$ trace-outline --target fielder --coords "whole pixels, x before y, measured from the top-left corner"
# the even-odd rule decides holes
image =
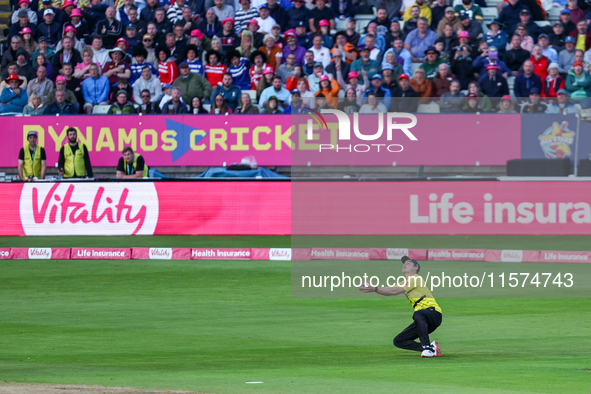
[[[436,341],[429,343],[429,334],[436,330],[440,325],[442,321],[442,311],[429,289],[418,274],[420,267],[419,263],[415,260],[411,259],[407,256],[403,256],[401,260],[403,264],[402,272],[406,276],[407,280],[403,287],[360,287],[359,290],[365,293],[374,292],[386,296],[403,294],[407,297],[414,309],[413,320],[415,321],[394,338],[393,342],[395,346],[400,348],[422,352],[421,357],[438,357],[442,355],[439,346]],[[414,341],[418,338],[420,339],[420,343]]]

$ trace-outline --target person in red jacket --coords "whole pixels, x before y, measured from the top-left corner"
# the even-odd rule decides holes
[[[220,63],[221,57],[220,53],[214,50],[212,50],[206,53],[207,62],[204,67],[206,80],[207,79],[214,89],[217,85],[222,83],[223,76],[227,71],[227,67]]]
[[[547,57],[543,55],[541,45],[534,45],[532,51],[532,55],[530,59],[533,63],[534,67],[533,73],[539,76],[542,82],[548,75],[548,67],[550,63]]]
[[[543,86],[541,94],[541,98],[556,98],[558,90],[565,89],[565,79],[559,75],[559,67],[557,63],[551,63],[548,67],[548,75],[545,80],[542,80]]]
[[[174,57],[171,57],[171,52],[166,46],[162,46],[157,49],[155,54],[159,60],[158,65],[158,69],[161,86],[163,86],[166,84],[172,84],[179,75],[179,71],[174,59]]]

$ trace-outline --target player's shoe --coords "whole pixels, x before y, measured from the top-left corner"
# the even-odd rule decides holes
[[[437,357],[441,357],[442,355],[440,348],[436,341],[433,341],[431,344],[431,345],[435,350],[436,355]]]
[[[428,358],[435,357],[436,355],[435,349],[431,346],[424,346],[423,349],[421,356],[423,358]]]

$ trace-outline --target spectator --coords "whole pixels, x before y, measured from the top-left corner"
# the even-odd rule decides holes
[[[310,19],[310,11],[304,4],[306,3],[302,0],[293,0],[293,7],[287,9],[287,13],[288,19],[287,27],[291,29],[296,29],[297,26],[301,24],[305,27],[307,27]]]
[[[267,102],[271,96],[275,96],[279,101],[281,109],[282,111],[288,105],[288,101],[290,96],[290,92],[282,86],[282,82],[281,77],[277,76],[273,77],[272,85],[264,90],[261,95],[259,101],[259,108],[261,109],[266,108]]]
[[[507,80],[501,74],[497,74],[499,71],[499,66],[491,62],[486,68],[488,75],[484,75],[480,78],[479,83],[481,87],[484,94],[489,97],[501,97],[509,94],[509,90]],[[495,106],[496,103],[492,102],[491,105]]]
[[[532,37],[533,41],[536,42],[539,36],[542,32],[541,28],[534,22],[529,11],[530,10],[522,10],[520,13],[520,17],[521,23],[525,26],[527,30],[527,34]]]
[[[431,10],[428,5],[424,0],[415,0],[415,2],[411,7],[407,7],[403,17],[403,21],[406,22],[411,19],[411,12],[410,8],[414,7],[415,6],[419,7],[419,13],[420,17],[425,18],[427,21],[428,27],[431,23],[432,15]]]
[[[168,9],[166,12],[166,16],[169,21],[173,26],[177,21],[181,21],[183,18],[183,11],[185,7],[186,0],[176,0]]]
[[[197,96],[196,96],[191,99],[191,107],[189,113],[196,114],[207,114],[208,112],[203,106],[203,100]]]
[[[143,71],[145,67],[149,68],[151,75],[158,76],[158,70],[150,63],[146,61],[148,54],[146,50],[142,47],[135,47],[133,50],[133,55],[135,62],[130,66],[131,70],[130,84],[134,85],[137,80],[141,78]]]
[[[157,32],[153,33],[149,31],[149,25],[147,26],[148,30],[147,33],[155,37],[156,43],[158,45],[162,45],[163,42],[166,35],[172,32],[172,24],[166,17],[165,13],[165,9],[159,7],[155,12],[155,18],[153,22],[155,25],[156,31]]]
[[[556,50],[559,54],[565,47],[565,41],[567,37],[564,32],[564,25],[559,21],[553,23],[552,31],[549,35],[550,46]],[[573,43],[575,42],[573,38]]]
[[[312,4],[316,4],[316,7],[310,10],[309,29],[312,33],[316,33],[318,29],[320,20],[325,20],[329,21],[330,25],[330,30],[336,30],[335,20],[335,14],[331,8],[326,7],[326,0],[312,0]]]
[[[38,9],[37,12],[37,20],[38,24],[42,23],[44,12],[49,9],[50,10],[57,16],[61,11],[60,9],[53,6],[52,0],[43,0],[41,3],[42,8]],[[35,3],[33,3],[33,10],[35,7]]]
[[[529,97],[531,89],[535,88],[539,91],[541,90],[542,84],[541,80],[539,76],[533,73],[534,66],[531,60],[526,60],[523,65],[523,74],[518,75],[514,82],[514,87],[515,97],[521,98],[525,98]]]
[[[179,72],[178,68],[174,60],[171,56],[170,50],[166,47],[159,47],[156,51],[156,55],[159,59],[158,66],[158,73],[162,87],[166,84],[171,84],[178,78]]]
[[[565,89],[565,80],[559,73],[559,65],[556,63],[551,63],[548,67],[548,75],[543,82],[543,88],[541,92],[541,98],[553,98],[557,97],[557,92],[561,89]]]
[[[299,90],[295,89],[293,90],[290,100],[290,104],[283,112],[283,114],[302,114],[309,113],[309,107],[302,99],[302,94]]]
[[[335,38],[336,42],[331,51],[334,60],[334,51],[338,50],[341,56],[341,60],[349,64],[356,60],[358,56],[356,49],[351,43],[347,42],[347,37],[345,31],[337,32]]]
[[[131,71],[129,63],[123,60],[125,55],[125,53],[122,49],[117,47],[110,51],[109,50],[109,55],[112,60],[106,63],[102,71],[102,75],[108,78],[111,86],[117,83],[121,77],[129,79],[131,75]]]
[[[289,53],[286,58],[286,62],[279,66],[277,73],[282,79],[284,84],[286,84],[289,77],[293,75],[295,75],[296,74],[291,72],[293,72],[295,67],[296,58],[294,53]],[[301,71],[301,66],[300,69]]]
[[[383,36],[378,34],[377,29],[377,23],[373,22],[370,22],[366,29],[368,33],[361,37],[359,41],[359,45],[365,44],[370,47],[376,47],[383,53],[386,47],[386,41]],[[366,42],[366,38],[371,35],[373,38],[373,44]]]
[[[496,18],[487,25],[489,30],[484,38],[490,47],[493,46],[498,48],[499,56],[503,57],[505,53],[505,49],[508,41],[507,34],[502,30],[504,26]]]
[[[492,106],[490,101],[488,97],[482,91],[480,85],[476,82],[471,82],[468,87],[468,95],[475,95],[478,99],[478,104],[477,106],[481,112],[492,112]],[[462,110],[464,111],[465,106]]]
[[[540,45],[535,45],[533,48],[532,55],[530,59],[534,66],[534,70],[533,73],[539,76],[541,81],[545,80],[548,74],[548,68],[550,61],[542,53],[542,49]]]
[[[74,71],[73,77],[84,80],[89,77],[89,69],[92,64],[94,64],[100,67],[100,63],[93,63],[92,61],[93,57],[93,53],[91,48],[87,47],[82,51],[82,57],[83,61],[75,66]]]
[[[439,103],[440,109],[442,113],[460,113],[465,100],[464,94],[460,92],[460,82],[456,80],[451,81],[449,91],[442,94]]]
[[[187,62],[183,62],[179,65],[180,77],[176,79],[172,85],[175,88],[181,89],[182,99],[184,103],[190,103],[193,96],[197,96],[203,99],[206,99],[210,97],[212,87],[205,78],[200,74],[191,72]]]
[[[530,52],[522,48],[521,43],[521,36],[518,34],[513,34],[511,41],[511,45],[510,49],[506,51],[504,59],[507,66],[511,72],[513,76],[517,76],[520,69],[524,62],[529,59],[531,55]]]
[[[322,38],[320,35],[316,35],[313,40],[313,45],[310,49],[314,55],[314,61],[322,63],[325,69],[330,63],[331,59],[330,50],[322,45]]]
[[[446,0],[437,0],[432,3],[431,7],[431,11],[432,15],[430,27],[432,30],[436,31],[438,27],[441,20],[445,19],[445,11],[448,7]],[[452,10],[453,12],[453,7]]]
[[[2,70],[5,70],[9,63],[16,62],[16,55],[18,50],[21,49],[21,39],[17,36],[10,39],[10,47],[4,51],[2,58],[2,62],[1,66]]]
[[[341,88],[346,91],[352,88],[355,92],[355,94],[359,99],[357,100],[360,105],[362,102],[361,98],[364,97],[365,93],[369,87],[370,83],[366,72],[362,71],[364,82],[363,86],[359,84],[360,78],[358,72],[354,71],[350,71],[347,77],[348,84],[344,84],[344,81],[340,81]]]
[[[162,112],[163,109],[166,103],[172,99],[172,85],[168,84],[165,84],[162,88],[162,93],[161,97],[159,97],[156,103],[156,112],[158,113]],[[182,102],[182,97],[180,99]]]
[[[252,33],[253,37],[253,46],[254,48],[258,48],[264,44],[264,40],[265,34],[259,32],[259,25],[257,20],[256,19],[252,19],[248,22],[247,29]]]
[[[547,58],[549,63],[556,62],[558,62],[558,52],[553,48],[549,46],[550,41],[549,40],[548,35],[544,34],[540,34],[538,38],[538,43],[540,46],[542,51],[542,55]]]
[[[387,50],[384,55],[387,60],[388,53],[394,53],[396,58],[396,62],[402,65],[404,73],[410,73],[412,61],[410,52],[404,48],[404,44],[402,38],[396,37],[393,42],[393,47]]]
[[[245,114],[257,114],[259,113],[259,109],[255,106],[252,105],[251,96],[247,93],[242,93],[239,105],[234,112],[234,113]]]
[[[492,47],[484,50],[481,56],[476,59],[473,64],[473,68],[477,69],[480,76],[487,74],[486,67],[491,64],[495,64],[499,70],[499,74],[502,74],[506,79],[511,72],[504,62],[500,61],[496,47]]]
[[[20,0],[17,5],[18,11],[13,12],[10,21],[12,25],[18,23],[19,16],[17,15],[23,11],[26,11],[29,20],[32,24],[37,25],[38,20],[37,13],[30,8],[30,2],[27,0]]]
[[[357,48],[360,37],[359,33],[356,32],[356,22],[354,18],[350,17],[351,18],[347,18],[346,28],[345,33],[347,37],[347,42],[351,43],[355,48]],[[296,32],[297,34],[297,30],[296,28]]]
[[[566,9],[570,10],[571,14],[571,21],[576,24],[577,24],[579,20],[586,20],[585,13],[581,8],[579,8],[577,0],[567,0],[567,5]]]
[[[274,73],[273,69],[270,67],[266,67],[262,74],[262,78],[259,81],[257,85],[256,92],[257,90],[257,99],[260,103],[260,99],[262,94],[264,90],[270,87],[272,87],[273,83]]]
[[[358,99],[356,96],[356,91],[351,87],[346,90],[345,94],[345,98],[339,102],[337,109],[347,114],[351,114],[358,113],[361,106],[357,103]]]
[[[83,19],[83,15],[80,9],[76,8],[72,10],[70,15],[71,21],[71,25],[74,29],[75,38],[81,41],[85,40],[86,38],[90,36],[90,30],[87,22]]]
[[[198,60],[198,54],[200,49],[194,44],[189,44],[185,49],[185,57],[191,71],[191,73],[197,73],[203,76],[205,75],[205,71],[204,66],[202,62]]]
[[[508,35],[516,31],[517,24],[521,22],[520,13],[524,10],[529,10],[526,6],[522,4],[520,0],[508,0],[508,4],[502,10],[499,15],[498,20],[505,25],[505,31]]]
[[[402,65],[396,61],[396,57],[394,53],[395,52],[388,52],[381,66],[382,70],[382,71],[386,69],[390,70],[393,74],[398,75],[399,75],[405,72],[404,71]]]
[[[31,29],[26,27],[22,29],[20,33],[21,37],[21,47],[29,53],[30,57],[34,52],[38,50],[38,47],[34,39],[32,34]]]
[[[225,100],[222,94],[218,94],[213,98],[212,103],[213,103],[210,112],[210,114],[228,114],[232,113],[232,109],[225,103]]]
[[[411,9],[410,14],[411,18],[404,22],[403,34],[407,35],[412,31],[417,29],[419,17],[420,17],[420,8],[415,5],[409,8]]]
[[[3,74],[3,78],[5,76],[7,77],[12,74],[17,74],[17,75],[22,82],[21,88],[25,90],[28,84],[28,81],[26,77],[19,75],[18,76],[19,69],[19,65],[15,62],[11,62],[5,70]],[[0,93],[4,88],[8,88],[10,85],[7,81],[3,80],[0,84]]]
[[[220,53],[212,49],[211,51],[207,52],[208,63],[206,63],[204,67],[205,71],[205,76],[208,81],[213,88],[222,82],[223,76],[227,71],[227,67],[220,63],[221,57]]]
[[[29,82],[26,90],[29,97],[33,94],[37,94],[41,98],[44,103],[48,94],[54,89],[54,85],[52,81],[46,78],[46,71],[45,67],[41,66],[37,68],[37,77]]]
[[[441,97],[445,93],[449,92],[452,81],[457,81],[457,77],[451,73],[449,66],[445,63],[441,63],[438,68],[438,71],[434,78],[432,82],[432,91],[433,97]]]
[[[419,95],[420,99],[418,104],[427,104],[431,102],[432,92],[432,84],[429,80],[425,78],[425,71],[420,67],[415,70],[414,77],[410,81],[410,85]]]
[[[235,10],[233,6],[226,4],[224,0],[214,0],[215,6],[212,8],[217,17],[218,20],[222,21],[228,18],[234,18],[235,14]],[[234,4],[234,2],[231,3]]]
[[[388,112],[387,108],[384,103],[380,102],[376,96],[376,93],[372,91],[369,91],[366,93],[367,97],[367,102],[360,107],[359,112],[361,114],[383,114]],[[375,75],[378,76],[380,75]]]
[[[105,12],[106,19],[97,23],[96,30],[97,35],[101,36],[103,40],[103,44],[108,48],[113,48],[117,39],[122,35],[122,23],[115,19],[116,10],[112,7],[108,7]]]
[[[235,15],[236,27],[235,25],[236,34],[240,34],[242,31],[246,31],[248,23],[251,19],[255,18],[259,15],[257,8],[252,6],[251,0],[240,0],[239,3],[242,8],[236,10]]]
[[[488,112],[483,109],[483,108],[480,102],[480,97],[479,97],[475,94],[469,94],[464,105],[463,104],[462,111],[464,113],[473,113]]]
[[[141,38],[146,32],[146,23],[139,19],[138,9],[134,7],[128,11],[129,20],[124,26],[126,33],[127,37],[127,41],[130,42],[130,39]],[[193,21],[192,20],[192,15],[190,9],[186,8],[183,12],[183,18],[188,13],[189,20]],[[130,44],[132,47],[139,44],[139,43]],[[129,36],[132,31],[134,35],[131,37]],[[183,24],[186,21],[183,19]]]
[[[206,36],[211,39],[215,36],[220,32],[221,32],[222,28],[221,24],[213,8],[211,8],[206,11],[205,16],[198,24],[198,29]]]
[[[563,74],[566,74],[572,67],[574,63],[575,59],[575,39],[569,36],[565,39],[564,43],[565,49],[561,50],[558,56],[558,71]],[[585,52],[584,57],[585,61],[591,61],[591,51],[587,51],[589,52]]]
[[[572,32],[577,30],[576,24],[571,20],[571,11],[568,9],[563,9],[561,12],[560,17],[559,17],[564,27],[564,34],[568,36],[568,34],[569,36]]]
[[[532,88],[530,91],[529,102],[525,102],[521,107],[521,113],[544,113],[547,109],[547,105],[540,101],[540,91],[536,88]]]
[[[273,26],[277,23],[270,15],[270,10],[267,4],[265,3],[259,6],[259,17],[255,18],[256,21],[259,27],[260,33],[265,34],[271,34]],[[256,45],[256,39],[255,42]],[[222,0],[217,0],[220,1]],[[320,0],[323,1],[325,0]]]
[[[240,88],[233,84],[233,79],[232,74],[228,72],[223,75],[222,85],[217,87],[213,92],[211,96],[211,101],[213,102],[215,97],[221,95],[224,99],[227,106],[234,110],[235,110],[239,103],[241,92]]]
[[[474,74],[472,71],[472,66],[471,49],[469,45],[462,45],[459,50],[456,51],[454,59],[452,59],[451,66],[452,73],[456,75],[460,83],[462,91],[463,90],[467,89],[470,82],[474,80]]]
[[[406,35],[402,30],[400,26],[400,22],[397,20],[392,20],[390,27],[390,30],[386,33],[385,37],[386,41],[386,48],[390,48],[393,44],[394,40],[398,38],[402,39],[403,42],[406,36]]]
[[[266,63],[266,56],[263,52],[259,51],[254,51],[250,58],[252,65],[249,71],[251,82],[251,89],[256,90],[259,82],[263,76],[263,71],[267,68]],[[275,71],[270,67],[272,74]]]
[[[340,1],[333,1],[331,4],[331,8],[336,19],[337,18],[343,19],[348,17],[352,17],[356,14],[357,6],[357,2],[352,0],[344,0]],[[380,9],[378,9],[377,12],[380,13]],[[387,12],[386,14],[386,20],[387,18]]]
[[[29,19],[27,10],[20,9],[22,10],[15,11],[12,15],[17,15],[19,21],[12,23],[9,29],[8,37],[11,38],[16,36],[20,39],[19,35],[22,30],[27,27],[31,30],[33,35],[37,36],[37,31],[36,24],[32,23]]]
[[[518,112],[514,110],[512,101],[511,96],[507,95],[506,95],[502,97],[500,101],[498,113],[507,114],[517,114]]]
[[[45,105],[48,106],[55,101],[55,94],[56,90],[60,90],[65,90],[66,94],[66,100],[73,104],[78,108],[79,104],[75,92],[67,87],[67,80],[65,76],[62,75],[57,77],[55,84],[57,89],[52,91],[47,95],[47,99],[45,101]],[[67,65],[71,68],[69,64]]]
[[[282,49],[278,46],[275,45],[275,39],[273,35],[267,34],[264,38],[264,46],[259,47],[259,51],[265,53],[267,61],[267,66],[272,67],[276,71],[281,63],[282,59]]]
[[[2,89],[0,96],[0,100],[2,104],[0,111],[2,113],[22,113],[28,102],[28,96],[26,90],[19,87],[24,83],[17,74],[11,74],[4,80],[10,87]]]
[[[264,109],[261,113],[264,114],[283,114],[283,110],[279,108],[279,102],[276,96],[271,96],[268,101],[267,104]]]
[[[22,113],[25,115],[44,115],[45,107],[42,98],[36,93],[31,94],[33,95],[29,95],[29,99],[28,103],[24,108]]]
[[[157,107],[154,102],[157,97],[152,98],[149,90],[145,89],[140,94],[140,101],[135,101],[140,103],[140,105],[138,113],[141,113],[142,115],[151,114],[155,114]],[[157,87],[160,87],[159,83]]]
[[[588,29],[587,21],[584,19],[582,19],[577,22],[576,26],[576,30],[570,33],[569,36],[573,37],[576,41],[576,49],[579,49],[585,52],[591,48],[591,33]]]
[[[545,112],[545,113],[550,114],[561,114],[565,115],[570,114],[578,114],[579,112],[578,108],[573,104],[569,102],[568,93],[565,89],[558,89],[556,103],[549,103]]]
[[[78,113],[78,112],[74,104],[66,100],[66,94],[65,90],[55,90],[55,101],[51,104],[47,106],[44,112],[45,115],[74,115]]]
[[[421,63],[425,60],[425,51],[434,44],[438,37],[437,37],[436,33],[428,29],[429,23],[426,18],[419,18],[416,31],[414,30],[408,34],[405,40],[405,47],[411,54],[412,62]]]
[[[58,160],[58,174],[66,178],[82,178],[87,176],[91,178],[93,177],[93,172],[89,156],[88,149],[84,143],[78,142],[77,131],[75,128],[71,127],[67,129],[67,136],[68,140],[66,144],[61,147]]]
[[[85,103],[84,106],[84,110],[86,114],[92,114],[94,106],[107,104],[109,92],[109,83],[108,78],[99,74],[99,69],[97,65],[93,63],[89,68],[90,77],[86,79],[82,82],[82,90]]]
[[[61,41],[63,47],[55,53],[53,60],[53,66],[54,70],[61,70],[65,62],[66,63],[77,64],[82,62],[82,58],[80,52],[71,45],[73,45],[71,37],[63,37]]]
[[[109,54],[107,50],[103,48],[103,42],[102,37],[98,36],[99,35],[94,35],[92,39],[92,46],[93,54],[92,63],[98,63],[100,68],[102,69],[109,59]]]
[[[392,93],[393,98],[390,110],[394,112],[406,112],[413,113],[417,111],[419,97],[419,93],[412,88],[409,80],[409,76],[405,74],[401,74],[398,79],[399,87],[395,89]]]
[[[568,72],[565,84],[566,90],[570,93],[570,97],[574,100],[579,100],[583,98],[591,97],[591,78],[588,73],[583,70],[583,63],[576,61],[574,64],[572,69]]]
[[[379,67],[378,63],[374,60],[370,60],[370,48],[362,44],[359,49],[360,58],[354,61],[351,66],[351,70],[359,73],[363,70],[365,71],[370,79],[379,71]]]
[[[47,43],[45,37],[41,37],[38,43],[39,49],[33,53],[32,58],[37,60],[39,54],[45,55],[44,56],[46,64],[44,65],[47,69],[47,65],[51,66],[51,71],[52,79],[55,74],[53,68],[51,64],[53,60],[54,52],[51,48],[48,48]]]
[[[386,108],[389,108],[391,103],[391,93],[390,89],[388,89],[382,86],[382,76],[379,74],[375,74],[372,78],[371,85],[367,91],[365,92],[363,97],[368,97],[369,94],[372,93],[381,101]]]
[[[267,4],[270,12],[270,16],[275,20],[277,24],[279,24],[281,31],[285,31],[287,28],[288,20],[288,16],[286,10],[281,5],[277,4],[277,0],[267,0]]]
[[[70,17],[72,10],[76,8],[76,5],[73,0],[65,0],[61,8],[61,11],[58,16],[58,20],[57,22],[62,26],[66,24],[70,21]]]
[[[461,4],[456,5],[454,9],[456,17],[462,19],[462,15],[468,16],[469,20],[475,20],[482,24],[483,18],[483,14],[481,9],[479,5],[474,3],[470,0],[463,0]]]
[[[119,90],[116,94],[116,99],[110,107],[107,114],[136,114],[137,112],[133,104],[129,99],[128,92],[125,90]]]
[[[330,63],[326,69],[326,72],[333,75],[339,81],[339,73],[340,75],[340,80],[344,80],[350,72],[350,64],[343,61],[343,57],[339,49],[333,49],[332,54],[333,61]]]
[[[158,0],[146,0],[146,5],[140,12],[140,19],[145,22],[147,23],[155,20],[155,12],[159,7]]]
[[[421,64],[421,68],[425,71],[426,77],[430,82],[434,79],[438,71],[438,66],[444,62],[439,58],[440,52],[436,50],[434,46],[429,46],[425,52],[426,58],[425,63]]]
[[[462,27],[462,31],[466,31],[469,35],[472,40],[480,40],[483,36],[483,30],[481,25],[479,21],[475,21],[471,20],[467,14],[461,14],[459,18],[461,22]]]
[[[314,54],[312,51],[308,50],[305,54],[305,60],[303,70],[306,75],[310,75],[313,74],[313,70],[315,66],[316,62],[314,62]]]
[[[141,77],[137,79],[133,85],[133,93],[134,101],[138,103],[142,101],[141,97],[143,90],[148,90],[151,96],[152,102],[156,102],[158,98],[162,94],[162,90],[160,80],[153,74],[151,69],[148,65],[144,65],[142,69]]]
[[[583,70],[588,73],[591,72],[591,64],[588,62],[584,61],[584,54],[582,50],[576,49],[575,50],[574,60],[575,62],[580,61],[583,65]],[[573,65],[574,67],[574,62]]]
[[[440,37],[444,37],[444,30],[445,26],[451,24],[452,31],[457,31],[462,30],[462,25],[460,20],[455,14],[454,10],[450,5],[446,7],[444,17],[440,20],[436,29],[436,34]]]
[[[332,108],[336,109],[338,102],[338,93],[340,90],[339,86],[337,82],[333,77],[332,81],[327,75],[321,75],[319,79],[319,89],[315,94],[317,97],[319,93],[323,94],[326,99],[327,105]]]
[[[375,36],[372,34],[367,34],[365,38],[365,46],[369,48],[370,51],[369,56],[370,59],[376,61],[379,66],[382,63],[383,57],[383,51],[379,49],[379,48],[375,46]]]

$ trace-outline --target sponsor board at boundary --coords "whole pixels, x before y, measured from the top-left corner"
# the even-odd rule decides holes
[[[591,252],[585,251],[551,251],[517,250],[455,249],[420,249],[360,248],[234,248],[120,248],[0,248],[0,259],[49,259],[53,260],[66,259],[78,260],[101,259],[111,259],[194,260],[267,260],[276,261],[321,260],[398,260],[404,255],[419,260],[444,261],[526,262],[583,263],[591,263]],[[407,251],[403,255],[400,251]]]

